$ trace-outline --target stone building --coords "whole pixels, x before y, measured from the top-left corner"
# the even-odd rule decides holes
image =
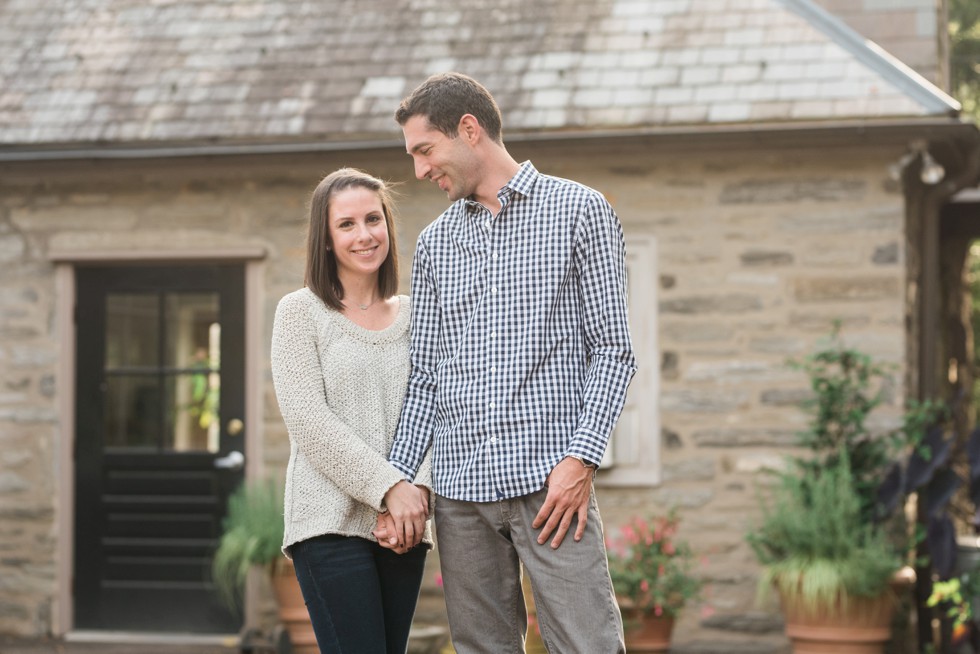
[[[630,268],[631,321],[640,367],[596,487],[608,529],[637,513],[681,507],[684,536],[703,557],[711,616],[689,610],[677,628],[676,642],[775,652],[784,642],[771,607],[753,605],[758,568],[743,537],[758,515],[755,492],[761,470],[778,465],[805,420],[797,405],[806,383],[785,361],[804,355],[840,320],[845,338],[898,370],[891,414],[908,397],[935,395],[945,388],[950,357],[968,344],[940,330],[959,306],[943,297],[974,230],[979,137],[943,90],[943,31],[932,0],[906,0],[902,10],[880,8],[885,3],[794,0],[545,0],[522,2],[461,0],[448,9],[420,0],[239,3],[33,0],[2,3],[0,21],[0,632],[27,636],[236,631],[209,613],[210,594],[199,577],[227,490],[239,479],[281,473],[289,446],[271,387],[268,359],[272,315],[278,298],[301,285],[307,197],[321,176],[342,165],[358,166],[400,184],[400,244],[406,283],[416,235],[447,203],[436,187],[415,180],[392,114],[399,100],[430,73],[456,69],[484,81],[502,107],[506,142],[515,159],[602,190],[624,223]],[[418,620],[442,621],[434,556]],[[244,454],[244,469],[214,468],[233,452]]]

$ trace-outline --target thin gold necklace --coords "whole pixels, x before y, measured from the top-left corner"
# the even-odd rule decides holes
[[[358,308],[363,311],[365,311],[377,303],[380,298],[376,298],[368,304],[364,304],[356,303]]]

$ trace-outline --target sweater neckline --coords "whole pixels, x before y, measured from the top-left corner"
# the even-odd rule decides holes
[[[375,343],[386,342],[397,338],[404,332],[408,325],[410,318],[410,305],[407,296],[401,295],[396,296],[399,302],[398,311],[392,323],[380,330],[368,329],[359,325],[351,320],[341,312],[326,306],[309,288],[304,288],[307,292],[328,314],[332,315],[334,322],[349,334],[362,340]]]

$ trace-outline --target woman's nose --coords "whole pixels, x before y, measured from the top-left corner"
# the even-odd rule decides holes
[[[355,234],[358,239],[366,239],[370,238],[370,231],[368,227],[365,223],[359,223],[355,228]]]

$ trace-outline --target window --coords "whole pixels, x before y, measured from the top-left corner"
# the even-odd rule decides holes
[[[660,370],[658,339],[658,284],[655,238],[651,235],[626,235],[626,244],[629,302],[629,323],[638,369],[630,385],[624,408],[606,451],[596,483],[600,486],[654,486],[661,480],[659,400]]]

